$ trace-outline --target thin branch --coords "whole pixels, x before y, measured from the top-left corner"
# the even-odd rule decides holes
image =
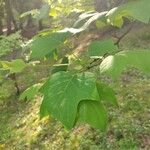
[[[16,94],[19,95],[20,95],[20,90],[19,86],[17,82],[16,74],[14,72],[13,74],[9,74],[8,77],[12,80],[14,81],[14,85],[16,89]]]
[[[119,37],[116,35],[113,36],[118,39],[115,44],[116,45],[119,47],[119,45],[122,39],[131,31],[132,27],[130,27],[126,32]]]

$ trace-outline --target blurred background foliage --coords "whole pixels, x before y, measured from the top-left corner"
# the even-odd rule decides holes
[[[62,26],[67,26],[71,25],[73,20],[76,20],[77,16],[82,12],[89,11],[93,11],[95,10],[100,12],[103,11],[108,10],[123,3],[127,2],[127,0],[104,0],[106,1],[100,0],[25,0],[27,1],[21,0],[1,0],[0,3],[0,34],[5,34],[9,35],[9,34],[18,30],[22,30],[23,33],[29,38],[30,38],[34,35],[37,30],[41,30],[46,27],[51,27],[51,28],[60,26],[60,22]],[[45,19],[45,16],[42,17],[42,14],[40,19],[34,18],[33,15],[41,13],[46,13],[45,11],[46,9],[46,5],[50,6],[49,7],[48,15]],[[32,29],[33,35],[31,34],[30,36],[24,33],[25,31],[30,30],[31,27]],[[20,17],[20,16],[25,13],[26,13],[26,17]]]

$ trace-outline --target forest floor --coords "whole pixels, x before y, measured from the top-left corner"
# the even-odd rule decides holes
[[[52,118],[45,118],[41,120],[39,118],[39,109],[41,102],[41,98],[37,96],[34,100],[27,102],[23,101],[19,101],[17,96],[15,96],[15,90],[13,86],[13,83],[9,80],[3,84],[0,88],[0,150],[139,150],[141,149],[146,150],[150,150],[150,78],[149,78],[140,72],[136,70],[130,70],[124,73],[118,81],[111,84],[116,90],[118,100],[119,108],[109,107],[109,123],[108,128],[106,132],[102,132],[91,128],[87,125],[81,126],[69,131],[64,128],[62,124]],[[137,31],[132,32],[127,35],[121,43],[121,46],[125,49],[146,48],[150,48],[150,27],[145,27]],[[39,67],[38,68],[28,68],[22,74],[18,75],[18,82],[21,89],[23,90],[33,84],[40,80],[41,78],[46,77],[47,72],[47,68],[44,69]],[[44,70],[41,73],[41,69]]]

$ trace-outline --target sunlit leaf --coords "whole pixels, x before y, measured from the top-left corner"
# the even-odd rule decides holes
[[[121,27],[123,24],[123,17],[131,18],[136,19],[140,21],[145,23],[149,23],[150,17],[150,4],[149,0],[135,0],[137,1],[130,2],[126,4],[122,5],[118,7],[114,8],[108,12],[106,16],[108,17],[108,19],[109,23],[113,25],[114,26]]]
[[[83,25],[88,19],[97,14],[97,12],[86,12],[80,15],[78,20],[74,23],[73,27],[76,28],[80,28],[82,25],[83,27]]]
[[[111,76],[111,77],[116,79],[122,72],[124,70],[130,67],[133,67],[139,69],[144,72],[148,74],[150,74],[150,50],[138,50],[136,51],[124,51],[120,52],[113,56],[113,55],[106,57],[103,61],[100,66],[100,72]]]
[[[102,18],[103,20],[103,18],[107,13],[107,11],[99,13],[98,13],[88,19],[88,21],[86,21],[86,23],[80,28],[86,30],[89,26],[97,20]]]
[[[72,34],[76,34],[81,32],[85,30],[81,28],[78,29],[74,28],[64,28],[64,29],[59,31],[60,33],[63,32],[68,32]]]
[[[53,17],[56,17],[57,15],[57,10],[55,8],[51,8],[50,10],[50,14],[49,15]]]

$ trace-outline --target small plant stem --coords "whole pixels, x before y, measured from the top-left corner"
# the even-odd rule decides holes
[[[17,81],[16,74],[14,72],[11,77],[11,78],[14,82],[14,85],[16,89],[16,93],[19,97],[20,93],[20,89]]]

